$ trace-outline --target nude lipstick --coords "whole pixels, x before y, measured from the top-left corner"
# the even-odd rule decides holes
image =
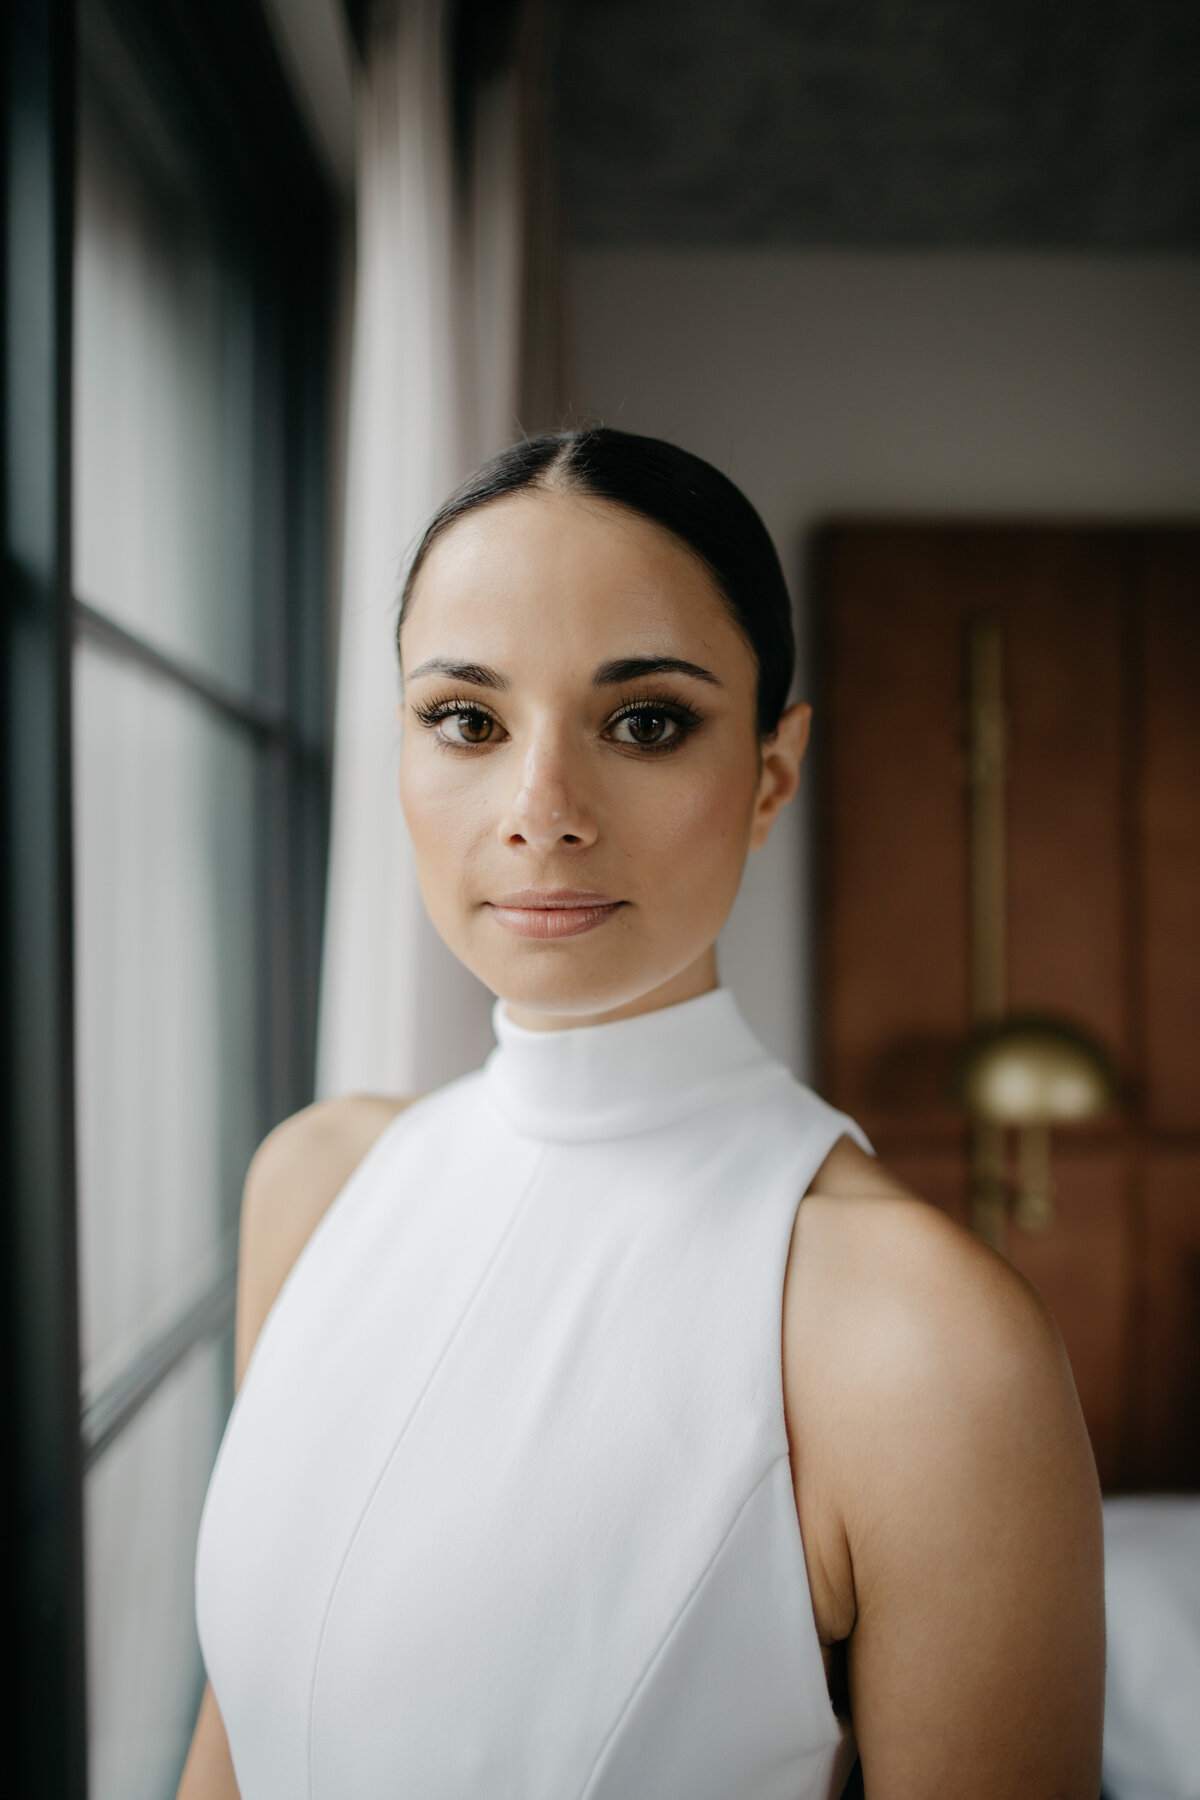
[[[607,921],[625,903],[594,892],[570,889],[535,890],[529,889],[504,895],[486,903],[497,923],[514,935],[541,940],[560,939],[585,934]]]

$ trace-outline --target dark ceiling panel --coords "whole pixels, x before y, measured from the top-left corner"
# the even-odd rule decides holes
[[[567,230],[576,243],[766,243],[877,247],[1040,247],[1155,250],[1200,248],[1200,4],[1193,0],[729,0],[560,0],[560,50],[556,94]]]

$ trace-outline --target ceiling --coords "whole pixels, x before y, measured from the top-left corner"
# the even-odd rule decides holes
[[[1200,0],[558,0],[558,47],[554,102],[567,236],[580,244],[764,244],[863,247],[1039,247],[1123,251],[1200,250]]]

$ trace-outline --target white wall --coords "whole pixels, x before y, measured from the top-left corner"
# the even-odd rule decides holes
[[[595,412],[607,423],[672,439],[715,462],[745,489],[771,529],[801,608],[803,542],[812,525],[836,515],[1108,519],[1200,516],[1200,258],[960,253],[893,254],[749,250],[677,251],[591,249],[574,251],[568,265],[575,412]],[[809,804],[802,800],[751,867],[721,947],[721,971],[767,1045],[811,1077]],[[798,692],[819,706],[801,671]]]

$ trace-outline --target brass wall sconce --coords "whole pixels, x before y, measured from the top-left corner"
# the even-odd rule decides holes
[[[1020,1014],[977,1028],[959,1059],[955,1096],[986,1140],[973,1160],[973,1173],[982,1178],[972,1192],[973,1225],[995,1244],[1008,1206],[1003,1134],[1007,1127],[1017,1130],[1017,1182],[1010,1206],[1015,1223],[1027,1231],[1044,1230],[1054,1222],[1049,1133],[1052,1126],[1074,1125],[1098,1116],[1114,1104],[1117,1088],[1112,1066],[1100,1046],[1076,1026],[1048,1015]]]
[[[1117,1100],[1118,1087],[1110,1057],[1086,1031],[1072,1022],[1041,1013],[1006,1014],[1005,847],[1005,737],[1001,627],[997,616],[982,613],[968,621],[968,778],[970,802],[970,931],[972,1032],[957,1061],[951,1100],[971,1115],[970,1196],[972,1228],[995,1248],[1002,1248],[1008,1214],[1026,1231],[1045,1230],[1054,1220],[1049,1134],[1052,1126],[1076,1124],[1102,1114]],[[1008,1181],[1005,1131],[1011,1127],[1019,1133],[1016,1189]]]

